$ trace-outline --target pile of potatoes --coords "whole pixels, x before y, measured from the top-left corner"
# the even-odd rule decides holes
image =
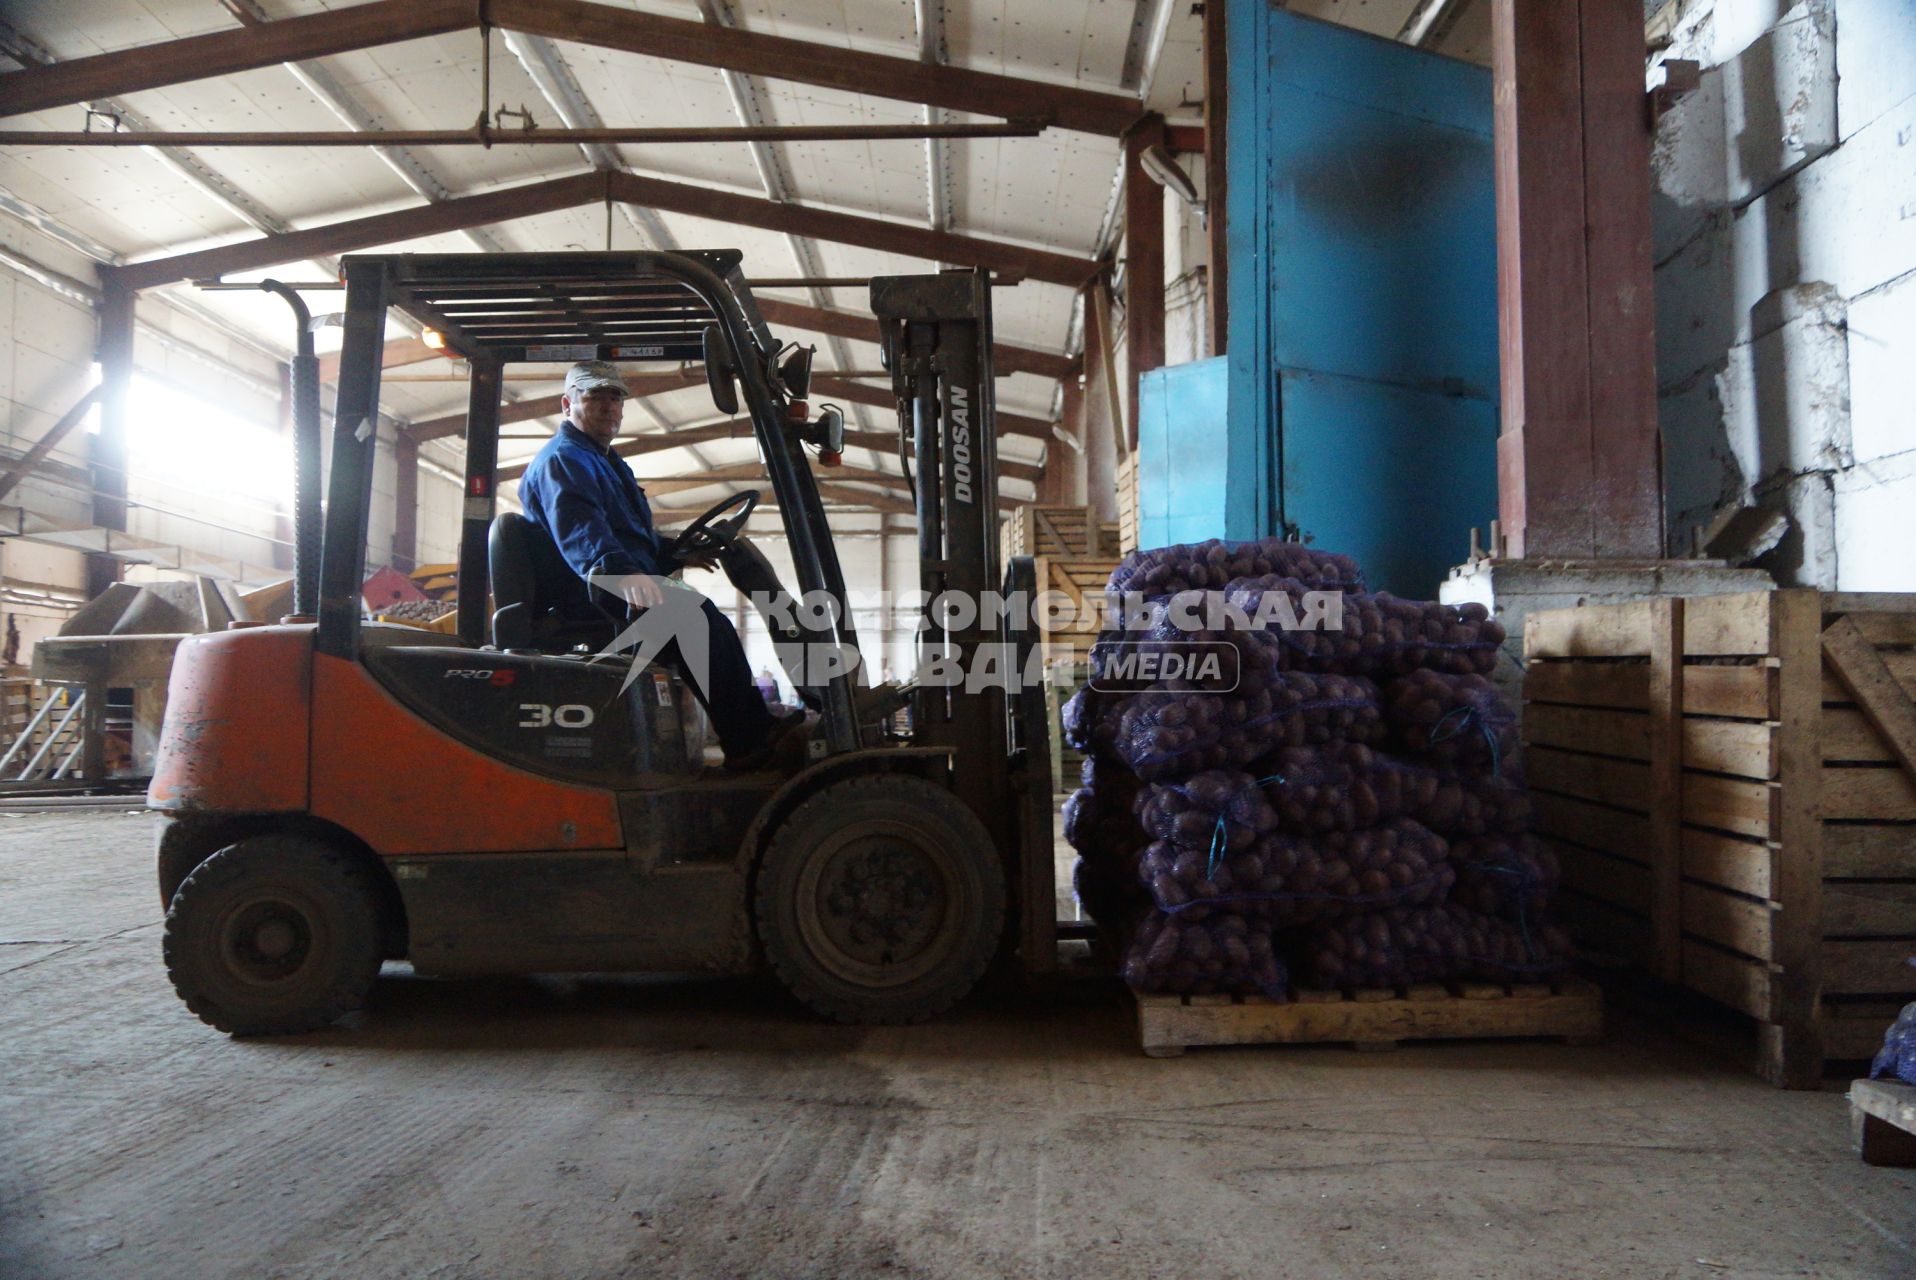
[[[1317,986],[1362,987],[1475,976],[1504,981],[1533,979],[1565,963],[1568,941],[1546,921],[1558,878],[1555,861],[1528,836],[1529,803],[1516,761],[1515,717],[1489,680],[1506,633],[1481,605],[1455,607],[1365,591],[1361,570],[1350,558],[1288,542],[1212,542],[1134,553],[1110,576],[1106,602],[1116,610],[1092,653],[1093,683],[1065,704],[1063,737],[1087,755],[1082,788],[1066,803],[1066,837],[1081,855],[1074,876],[1080,900],[1099,925],[1125,932],[1124,976],[1142,991],[1281,994],[1289,972]],[[1114,661],[1123,654],[1167,654],[1196,643],[1229,657],[1227,673],[1185,671],[1169,679]],[[1312,625],[1329,610],[1341,614],[1335,627]]]

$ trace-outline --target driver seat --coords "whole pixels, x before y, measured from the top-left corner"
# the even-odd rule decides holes
[[[592,600],[589,587],[565,561],[556,544],[542,528],[521,514],[509,512],[498,515],[489,527],[488,558],[495,610],[492,616],[493,644],[499,648],[564,653],[581,644],[598,651],[611,643],[618,633],[619,621]]]

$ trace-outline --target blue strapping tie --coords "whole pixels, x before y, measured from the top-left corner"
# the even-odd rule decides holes
[[[1224,813],[1220,812],[1215,825],[1207,862],[1206,879],[1212,878],[1221,860],[1226,839],[1226,818]],[[1286,780],[1284,775],[1278,774],[1255,780],[1251,785],[1253,788],[1276,782],[1282,783]]]
[[[1441,718],[1433,728],[1428,742],[1433,746],[1465,733],[1473,724],[1483,735],[1491,755],[1493,776],[1501,776],[1501,750],[1497,735],[1476,706],[1466,703],[1455,707]]]

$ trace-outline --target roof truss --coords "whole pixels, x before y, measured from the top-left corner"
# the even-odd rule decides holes
[[[528,184],[147,261],[110,269],[118,287],[134,290],[264,268],[323,255],[361,250],[536,214],[613,201],[888,251],[935,261],[959,263],[1076,287],[1098,270],[1095,261],[872,217],[811,208],[624,173],[591,172]]]
[[[376,0],[368,4],[163,42],[0,75],[0,117],[387,44],[474,29],[484,20],[502,29],[845,91],[987,115],[1048,121],[1059,127],[1117,137],[1142,113],[1135,97],[970,70],[629,10],[583,0]]]

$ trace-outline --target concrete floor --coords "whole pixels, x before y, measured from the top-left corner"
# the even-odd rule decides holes
[[[164,978],[144,815],[0,816],[0,1277],[990,1277],[1880,1277],[1916,1275],[1916,1174],[1865,1168],[1849,1151],[1842,1096],[1773,1092],[1706,1047],[1638,1015],[1617,1014],[1607,1045],[1441,1044],[1370,1055],[1333,1047],[1196,1051],[1170,1062],[1140,1056],[1115,987],[977,999],[935,1025],[877,1031],[819,1025],[764,983],[638,980],[382,981],[372,1009],[326,1034],[246,1043],[229,1040],[187,1015]]]

